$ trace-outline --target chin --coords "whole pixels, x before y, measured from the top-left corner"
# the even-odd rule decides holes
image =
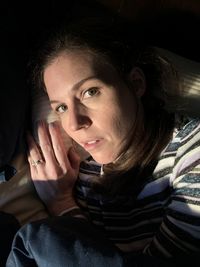
[[[107,164],[111,163],[115,161],[116,157],[103,155],[93,155],[91,154],[92,157],[97,163],[102,164]]]

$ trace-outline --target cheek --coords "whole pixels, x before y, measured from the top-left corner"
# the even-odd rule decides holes
[[[127,135],[130,128],[129,125],[132,125],[132,116],[131,116],[120,110],[115,106],[115,108],[111,110],[106,110],[105,114],[109,114],[105,116],[104,117],[104,122],[102,126],[103,129],[118,143],[119,139],[123,138]]]
[[[114,132],[115,132],[115,136],[118,138],[123,138],[121,139],[128,138],[129,135],[130,137],[130,134],[133,128],[133,126],[135,122],[136,116],[136,102],[135,104],[133,100],[128,106],[128,104],[124,105],[121,105],[122,108],[121,109],[117,108],[115,109],[115,113],[112,114],[111,122],[110,120],[110,126],[111,124]]]
[[[122,116],[117,115],[119,116],[114,115],[113,117],[112,115],[110,122],[109,120],[109,125],[108,123],[110,130],[111,128],[111,132],[116,136],[114,137],[118,137],[122,135],[123,129],[123,120]]]

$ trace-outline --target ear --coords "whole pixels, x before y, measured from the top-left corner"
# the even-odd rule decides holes
[[[143,72],[140,68],[136,67],[134,67],[129,74],[129,80],[132,85],[134,90],[135,90],[135,92],[138,97],[139,98],[143,96],[145,92],[146,88],[146,81],[145,76]]]

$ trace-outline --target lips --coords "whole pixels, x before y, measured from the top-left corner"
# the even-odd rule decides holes
[[[90,144],[98,143],[97,142],[99,141],[97,140],[93,141],[90,141],[85,144],[91,145]]]
[[[99,147],[100,142],[101,144],[102,139],[94,139],[92,140],[87,141],[83,143],[82,143],[84,148],[88,151],[91,150],[95,149],[95,147],[96,149],[98,145]]]

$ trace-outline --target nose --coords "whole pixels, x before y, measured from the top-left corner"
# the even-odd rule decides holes
[[[67,126],[68,130],[75,131],[85,128],[89,128],[92,123],[91,119],[90,118],[83,108],[76,106],[72,107],[74,108],[68,109],[67,120]]]

